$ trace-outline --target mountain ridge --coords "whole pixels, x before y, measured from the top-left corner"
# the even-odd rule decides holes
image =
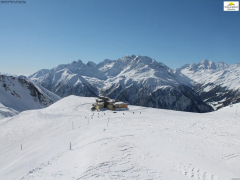
[[[182,74],[181,76],[165,65],[147,56],[134,55],[130,56],[127,55],[116,60],[111,60],[107,59],[97,64],[89,61],[86,65],[80,60],[67,64],[57,66],[48,70],[50,72],[39,77],[39,75],[42,71],[35,73],[34,76],[28,76],[33,80],[47,89],[55,93],[61,97],[65,97],[69,95],[77,95],[89,97],[94,97],[99,95],[103,95],[128,102],[129,104],[160,108],[171,109],[183,111],[206,112],[213,111],[212,107],[203,102],[190,86],[188,78]],[[129,96],[127,93],[131,91],[136,93]]]
[[[199,93],[203,100],[217,109],[235,103],[240,102],[240,97],[239,93],[240,87],[240,64],[227,64],[223,62],[219,62],[215,63],[216,62],[209,61],[204,60],[197,64],[191,64],[185,65],[180,68],[176,69],[176,73],[184,74],[186,76],[190,79],[191,86],[195,89],[195,91]]]
[[[37,83],[31,81],[31,80],[24,76],[13,77],[13,76],[0,75],[0,95],[1,93],[0,100],[1,107],[0,116],[2,117],[6,117],[15,115],[22,111],[34,109],[38,109],[46,107],[52,104],[60,99],[60,97],[51,92],[37,84]]]
[[[80,60],[67,64],[62,64],[53,68],[48,70],[44,70],[45,74],[42,74],[43,70],[38,71],[31,76],[29,78],[61,97],[65,97],[69,95],[77,95],[89,97],[94,97],[100,95],[108,96],[116,99],[123,100],[133,105],[140,105],[150,107],[189,111],[204,112],[213,111],[209,106],[216,110],[232,103],[240,102],[239,91],[240,87],[238,78],[240,74],[240,64],[234,64],[230,65],[223,62],[215,62],[205,59],[198,63],[188,64],[176,69],[172,69],[160,62],[147,56],[133,55],[126,55],[116,60],[105,59],[97,64],[90,61],[85,64]],[[198,105],[203,105],[205,110],[200,110]],[[190,104],[195,106],[191,111],[189,108]]]

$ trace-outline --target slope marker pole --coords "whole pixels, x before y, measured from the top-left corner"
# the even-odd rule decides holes
[[[109,121],[109,119],[110,115],[108,118],[107,128],[108,127]]]

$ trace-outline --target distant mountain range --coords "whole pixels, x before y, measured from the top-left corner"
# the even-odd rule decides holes
[[[180,68],[174,70],[159,62],[146,56],[127,55],[117,60],[111,60],[107,59],[98,64],[91,62],[84,64],[81,60],[75,61],[69,64],[63,64],[51,69],[43,69],[35,73],[28,77],[5,74],[0,74],[0,119],[6,117],[13,116],[22,111],[47,107],[57,101],[62,97],[74,95],[89,97],[94,97],[101,95],[120,100],[133,105],[193,112],[209,112],[231,104],[240,102],[240,64],[235,64],[229,65],[220,61],[216,63],[208,60],[204,60],[197,64],[187,64]]]
[[[63,64],[51,69],[43,69],[28,77],[35,82],[61,97],[65,97],[69,95],[75,95],[91,97],[102,95],[121,100],[133,105],[140,105],[142,106],[194,112],[209,112],[227,105],[240,101],[239,89],[240,85],[239,81],[240,64],[229,65],[221,62],[217,63],[208,60],[204,60],[197,64],[184,65],[183,67],[173,70],[162,63],[158,62],[153,59],[146,56],[129,56],[127,55],[117,60],[111,60],[107,59],[98,64],[91,62],[84,64],[81,60],[75,61],[70,64]]]
[[[195,91],[195,92],[199,94],[204,101],[211,105],[216,109],[218,109],[227,105],[240,102],[240,64],[233,64],[229,65],[225,63],[221,62],[216,63],[208,60],[203,60],[198,64],[194,64],[186,65],[174,71],[179,74],[183,74],[190,79],[191,86]]]

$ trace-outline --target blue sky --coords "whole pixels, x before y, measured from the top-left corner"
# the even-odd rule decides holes
[[[235,63],[239,63],[240,51],[240,12],[223,12],[223,1],[219,0],[203,0],[199,1],[187,0],[174,0],[170,1],[152,0],[25,0],[26,4],[0,4],[0,72],[8,73],[29,75],[43,68],[51,68],[61,64],[68,63],[80,59],[84,62],[92,61],[98,63],[106,59],[118,59],[126,54],[145,55],[165,64],[171,68],[176,68],[188,63],[197,63],[204,59],[208,59],[216,62],[221,61],[231,64]]]

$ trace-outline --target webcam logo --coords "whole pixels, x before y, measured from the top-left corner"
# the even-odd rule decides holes
[[[226,11],[239,11],[239,1],[224,1],[223,4],[223,10]]]

